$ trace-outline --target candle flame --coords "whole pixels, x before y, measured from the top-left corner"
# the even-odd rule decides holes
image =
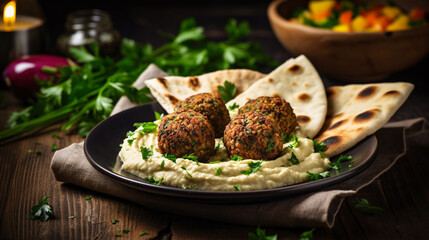
[[[16,17],[16,2],[14,1],[9,1],[4,8],[3,16],[3,20],[5,24],[5,25],[10,26],[14,25]]]

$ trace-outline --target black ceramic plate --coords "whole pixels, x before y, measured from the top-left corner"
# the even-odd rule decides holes
[[[154,194],[172,198],[178,198],[184,200],[217,203],[233,203],[254,202],[274,199],[280,197],[285,197],[294,194],[312,191],[337,183],[353,176],[362,171],[370,165],[375,158],[377,150],[377,140],[375,136],[371,135],[343,154],[353,156],[353,162],[347,161],[342,163],[341,172],[336,172],[330,169],[330,177],[316,181],[312,181],[270,189],[247,191],[208,191],[185,189],[160,185],[151,184],[143,179],[136,176],[119,171],[121,164],[118,158],[118,154],[120,150],[120,145],[125,137],[127,132],[134,129],[133,123],[138,122],[146,122],[155,120],[154,112],[165,113],[162,107],[156,102],[144,105],[125,110],[106,119],[97,125],[89,134],[84,143],[84,152],[89,162],[100,172],[116,180],[120,183],[139,190]],[[335,161],[335,157],[330,160]],[[351,163],[352,167],[348,167]]]

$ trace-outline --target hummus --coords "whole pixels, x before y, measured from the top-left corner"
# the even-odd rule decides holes
[[[140,127],[134,133],[129,135],[124,141],[120,153],[120,157],[123,162],[121,170],[128,172],[157,184],[161,184],[170,186],[203,190],[220,191],[251,190],[272,188],[304,182],[310,178],[308,172],[315,174],[319,174],[330,168],[329,159],[314,151],[313,140],[307,138],[297,129],[294,133],[297,137],[297,145],[294,140],[283,144],[284,149],[278,158],[269,161],[263,160],[242,159],[236,161],[229,159],[221,139],[216,139],[217,150],[215,155],[210,158],[208,163],[203,163],[189,159],[179,158],[171,160],[163,156],[158,149],[157,140],[157,129],[149,133],[139,133]],[[145,160],[141,151],[141,147],[152,150],[150,154],[146,154]],[[159,124],[159,120],[154,123]]]

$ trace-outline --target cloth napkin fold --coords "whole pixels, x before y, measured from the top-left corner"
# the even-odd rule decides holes
[[[394,165],[396,161],[406,153],[406,136],[410,136],[424,131],[427,122],[422,118],[417,118],[398,122],[388,123],[376,133],[379,148],[377,157],[371,166],[357,175],[337,184],[327,187],[315,192],[291,196],[267,202],[257,203],[223,205],[215,204],[197,203],[165,197],[144,192],[128,187],[97,171],[87,160],[83,151],[83,142],[73,144],[63,149],[56,151],[51,162],[51,168],[58,181],[77,185],[91,190],[129,200],[150,208],[165,212],[231,223],[237,223],[249,225],[271,227],[332,227],[336,216],[345,197],[355,194],[362,188],[368,185]],[[162,77],[168,75],[154,65],[150,65],[138,78],[134,86],[140,88],[144,86],[144,80],[157,77]],[[134,106],[127,98],[121,98],[111,114],[116,113]]]

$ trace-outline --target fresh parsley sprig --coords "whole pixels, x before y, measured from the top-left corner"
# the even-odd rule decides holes
[[[266,234],[266,230],[259,228],[259,226],[258,226],[255,234],[252,232],[248,233],[249,240],[277,240],[277,234],[271,236],[267,236]]]
[[[262,161],[256,161],[248,163],[248,165],[250,169],[246,171],[243,171],[242,174],[247,175],[249,175],[260,170]]]
[[[355,208],[362,212],[364,212],[372,215],[376,215],[381,213],[385,210],[384,209],[379,207],[370,205],[369,201],[367,199],[363,198],[359,199],[361,200],[353,200],[353,202],[352,203]]]
[[[330,175],[329,171],[325,171],[321,173],[317,174],[312,173],[307,170],[306,173],[308,174],[309,178],[309,180],[314,181],[329,177]]]
[[[67,120],[61,129],[67,131],[76,127],[80,136],[85,137],[96,124],[110,115],[114,106],[121,96],[126,96],[132,101],[139,104],[151,102],[150,91],[147,87],[138,90],[131,85],[149,64],[154,63],[170,75],[193,76],[222,69],[236,68],[257,69],[264,67],[275,68],[279,64],[263,52],[261,47],[256,42],[244,41],[251,31],[247,22],[238,23],[234,18],[226,23],[225,29],[228,39],[220,42],[208,41],[205,37],[203,27],[196,25],[195,19],[190,18],[183,21],[177,35],[171,37],[169,42],[157,48],[153,48],[151,44],[139,44],[132,40],[123,38],[121,49],[121,57],[117,62],[109,57],[100,56],[98,45],[92,45],[89,51],[82,47],[69,49],[76,63],[70,66],[59,67],[52,72],[59,78],[56,84],[44,84],[39,94],[30,102],[30,106],[20,111],[11,114],[7,123],[7,129],[0,132],[0,140],[8,138]],[[224,89],[230,94],[232,90]]]
[[[218,91],[220,94],[222,98],[225,103],[234,98],[236,92],[236,88],[234,84],[228,81],[225,81],[223,86],[218,86]]]
[[[38,202],[38,204],[32,207],[31,210],[29,218],[30,218],[34,220],[36,219],[40,219],[42,221],[46,221],[51,217],[53,216],[53,210],[51,206],[48,201],[49,198],[52,198],[49,196],[45,196],[43,199]]]

